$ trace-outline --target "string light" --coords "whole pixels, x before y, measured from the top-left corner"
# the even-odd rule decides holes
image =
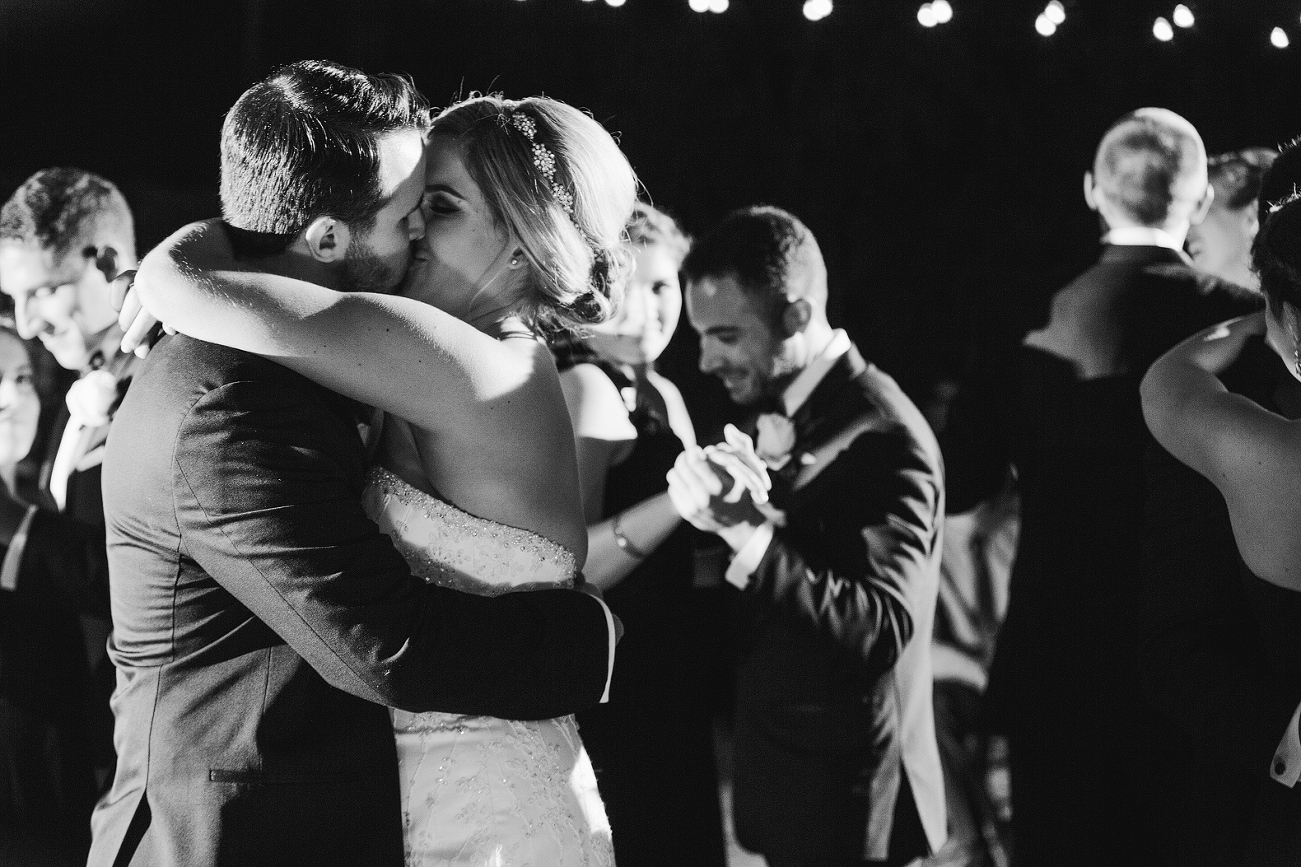
[[[932,28],[936,26],[939,22],[934,9],[931,3],[926,3],[921,6],[917,13],[917,20],[923,27]]]
[[[1035,29],[1041,36],[1050,37],[1056,32],[1057,26],[1047,15],[1041,13],[1037,18],[1035,22]]]
[[[1290,43],[1287,33],[1280,27],[1275,27],[1272,31],[1270,37],[1271,44],[1278,49],[1284,49],[1288,47]]]
[[[710,0],[688,0],[688,4],[691,10],[699,13],[703,13],[710,10]]]
[[[1158,17],[1154,22],[1152,30],[1156,39],[1163,42],[1168,42],[1172,40],[1174,36],[1173,28],[1168,20],[1163,17]]]
[[[953,10],[951,4],[946,0],[932,0],[931,7],[937,23],[941,24],[945,24],[952,20],[953,14]]]
[[[1173,23],[1180,28],[1191,28],[1195,22],[1195,18],[1190,8],[1184,4],[1180,4],[1175,7],[1172,15]]]
[[[1060,25],[1065,21],[1066,15],[1065,8],[1059,0],[1050,0],[1044,10],[1042,17],[1055,26]]]
[[[811,21],[818,21],[830,15],[833,9],[832,0],[806,0],[803,7],[804,16]]]

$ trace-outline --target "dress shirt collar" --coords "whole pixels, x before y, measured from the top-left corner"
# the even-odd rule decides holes
[[[1159,228],[1136,226],[1111,229],[1103,238],[1103,243],[1118,246],[1157,246],[1181,252],[1182,246],[1171,234]]]
[[[95,348],[89,354],[87,363],[81,372],[84,376],[87,372],[111,365],[119,353],[124,332],[117,322],[113,322],[110,326],[90,338],[87,343]]]
[[[803,369],[782,393],[782,404],[788,417],[796,413],[840,358],[850,350],[851,342],[846,332],[842,329],[836,329],[826,348]]]

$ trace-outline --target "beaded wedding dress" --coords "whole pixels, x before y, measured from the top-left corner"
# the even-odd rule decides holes
[[[614,865],[609,824],[573,717],[525,722],[433,712],[412,713],[392,710],[397,747],[408,867],[526,867],[562,867],[566,865]],[[372,469],[364,496],[366,511],[392,539],[415,573],[431,582],[472,593],[490,595],[572,583],[575,569],[574,555],[560,545],[534,533],[475,517],[413,487],[385,469]]]

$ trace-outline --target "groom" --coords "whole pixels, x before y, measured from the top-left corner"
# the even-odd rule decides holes
[[[692,249],[685,262],[687,316],[700,337],[702,371],[720,377],[735,403],[770,408],[758,418],[758,450],[773,474],[772,508],[759,512],[748,495],[730,503],[700,452],[685,452],[670,475],[670,494],[681,515],[700,529],[717,533],[735,552],[725,578],[743,591],[748,647],[737,674],[734,815],[738,841],[765,856],[770,867],[902,865],[938,849],[945,837],[944,792],[932,717],[930,647],[937,593],[944,492],[940,451],[924,418],[888,375],[864,361],[844,331],[833,330],[826,319],[827,273],[818,245],[807,227],[786,211],[759,206],[735,212]]]
[[[598,598],[566,589],[482,598],[427,584],[416,576],[359,505],[368,456],[358,429],[360,407],[270,361],[176,335],[154,347],[117,415],[105,460],[104,485],[115,631],[110,651],[119,673],[114,703],[118,765],[113,785],[94,813],[91,865],[402,865],[404,848],[396,753],[387,706],[517,719],[556,718],[598,702],[605,688],[614,640],[614,624]],[[371,76],[327,62],[302,62],[283,68],[245,93],[226,117],[222,145],[222,203],[238,248],[262,269],[347,291],[391,291],[408,267],[411,243],[423,236],[425,106],[408,81],[394,76]]]

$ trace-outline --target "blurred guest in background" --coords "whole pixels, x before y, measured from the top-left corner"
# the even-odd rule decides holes
[[[1171,862],[1183,865],[1220,865],[1237,863],[1251,826],[1265,770],[1278,738],[1267,715],[1269,650],[1264,645],[1240,571],[1240,558],[1224,498],[1212,483],[1153,441],[1145,454],[1147,494],[1137,624],[1143,652],[1139,660],[1151,700],[1161,715],[1166,739],[1184,757],[1169,773],[1167,790],[1176,823],[1171,838]],[[1258,223],[1256,200],[1242,201],[1243,195],[1263,189],[1261,165],[1287,168],[1274,150],[1251,149],[1211,159],[1210,178],[1216,192],[1209,216],[1189,237],[1189,250],[1212,261],[1236,263],[1218,274],[1258,285],[1246,257]],[[1219,375],[1226,388],[1276,412],[1288,393],[1301,391],[1262,339],[1252,339],[1237,360]],[[1290,193],[1291,185],[1271,167],[1263,176]],[[1215,220],[1219,226],[1199,232]]]
[[[109,284],[120,273],[136,266],[133,214],[121,192],[107,179],[81,169],[61,167],[38,171],[22,183],[0,209],[0,290],[13,301],[18,333],[25,339],[37,338],[62,367],[80,374],[55,419],[40,475],[41,495],[47,505],[74,519],[104,525],[100,472],[111,419],[127,388],[138,359],[120,351],[121,332],[109,295]],[[97,698],[91,704],[91,737],[100,781],[111,778],[113,764],[112,717],[108,704],[115,678],[104,646],[111,626],[107,618],[84,617],[82,629]]]
[[[759,409],[757,449],[747,436],[729,427],[727,445],[684,451],[670,474],[670,493],[678,510],[698,528],[718,534],[734,553],[725,579],[743,592],[744,647],[737,679],[735,742],[734,818],[740,844],[763,855],[771,867],[908,863],[939,848],[946,835],[943,784],[933,725],[930,650],[938,580],[944,493],[940,452],[926,420],[890,377],[863,359],[844,331],[831,328],[826,315],[827,273],[818,243],[803,222],[778,208],[756,207],[734,212],[690,251],[685,263],[688,316],[700,339],[701,370],[720,378],[734,402]],[[773,472],[771,501],[739,486],[723,457]]]
[[[1301,738],[1297,733],[1301,709],[1301,668],[1297,644],[1301,629],[1301,540],[1296,492],[1301,484],[1301,244],[1301,198],[1294,194],[1265,220],[1252,255],[1267,303],[1266,311],[1200,332],[1155,362],[1143,383],[1143,411],[1154,437],[1177,458],[1212,482],[1223,496],[1240,560],[1241,577],[1252,604],[1255,621],[1224,637],[1224,659],[1209,660],[1222,668],[1237,660],[1236,645],[1254,646],[1257,630],[1264,647],[1248,660],[1256,669],[1244,672],[1249,684],[1264,677],[1263,717],[1266,736],[1276,749],[1272,762],[1256,748],[1248,756],[1260,787],[1252,833],[1238,840],[1241,860],[1215,862],[1254,865],[1295,865],[1301,859]],[[1248,719],[1250,736],[1260,731],[1255,719]],[[1219,713],[1236,718],[1244,712],[1227,708]],[[1240,788],[1223,792],[1226,797],[1242,797]]]
[[[108,617],[108,578],[103,526],[79,522],[24,502],[14,495],[15,468],[34,442],[40,408],[26,346],[11,329],[0,328],[0,759],[0,861],[8,866],[84,864],[89,842],[89,819],[97,790],[89,734],[89,672],[78,613]]]
[[[981,722],[981,703],[998,634],[1007,606],[1010,577],[1020,527],[1019,502],[1012,472],[995,496],[963,512],[945,516],[939,589],[932,647],[936,733],[944,775],[949,837],[941,850],[922,862],[922,867],[1006,867],[1009,859],[1002,840],[1007,803],[1001,786],[991,794],[986,783],[997,776],[989,766]],[[952,398],[956,396],[958,382],[942,375],[935,380],[920,408],[937,434],[943,432]]]
[[[616,317],[592,328],[583,343],[560,347],[561,380],[575,430],[589,541],[584,576],[603,590],[607,602],[626,627],[607,703],[578,713],[582,736],[592,759],[614,833],[616,856],[621,867],[670,864],[723,866],[725,857],[708,704],[703,694],[690,613],[694,562],[691,533],[669,500],[665,476],[684,447],[695,446],[695,434],[679,391],[653,368],[678,325],[682,304],[678,272],[690,244],[672,217],[640,202],[627,229],[635,264]]]
[[[1251,247],[1259,225],[1257,203],[1263,176],[1277,155],[1277,150],[1263,147],[1252,147],[1217,155],[1208,159],[1208,175],[1214,194],[1210,209],[1202,222],[1191,227],[1186,240],[1187,251],[1198,269],[1232,283],[1254,289],[1259,287],[1259,281],[1251,266]]]
[[[1103,250],[1098,263],[1052,295],[1047,320],[1034,323],[1014,344],[989,348],[964,385],[943,440],[956,509],[987,496],[1003,482],[1009,458],[1017,468],[1022,524],[1006,619],[998,641],[985,702],[988,725],[1010,739],[1015,864],[1030,865],[1151,865],[1170,849],[1168,771],[1177,760],[1146,697],[1137,659],[1136,623],[1145,487],[1142,459],[1150,439],[1142,423],[1137,384],[1150,363],[1170,346],[1205,325],[1257,307],[1255,295],[1196,272],[1180,249],[1190,226],[1202,220],[1210,203],[1204,145],[1192,124],[1168,110],[1147,108],[1121,118],[1104,134],[1085,180],[1085,199],[1104,227]]]

